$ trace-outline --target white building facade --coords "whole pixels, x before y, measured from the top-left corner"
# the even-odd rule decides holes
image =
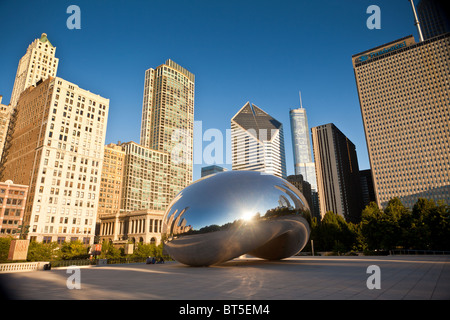
[[[55,57],[56,46],[55,48],[48,39],[47,34],[42,33],[41,38],[35,40],[29,45],[25,54],[20,60],[18,66],[10,101],[10,105],[14,108],[16,105],[21,93],[27,88],[35,84],[40,80],[46,80],[49,76],[56,77],[59,59]]]
[[[80,240],[87,244],[93,243],[100,187],[103,156],[109,104],[109,100],[79,87],[61,78],[50,78],[29,88],[21,95],[16,107],[17,112],[14,121],[14,129],[7,139],[5,158],[2,162],[1,175],[3,179],[10,179],[18,183],[30,186],[24,218],[24,223],[29,226],[28,238],[41,242]]]
[[[232,158],[232,170],[245,170],[258,171],[277,176],[282,178],[286,178],[286,168],[284,142],[283,128],[281,123],[256,106],[247,102],[231,120]]]

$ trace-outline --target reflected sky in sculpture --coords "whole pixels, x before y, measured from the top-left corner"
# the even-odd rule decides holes
[[[208,176],[196,181],[179,193],[169,206],[164,217],[163,233],[166,237],[165,247],[175,260],[192,265],[208,265],[224,261],[254,250],[272,241],[272,245],[286,245],[285,241],[289,242],[287,253],[283,254],[273,254],[274,249],[266,250],[258,256],[269,258],[282,258],[287,254],[294,254],[302,249],[309,237],[309,225],[299,214],[310,209],[303,195],[292,185],[285,180],[272,175],[251,171],[229,171]],[[278,242],[273,242],[276,237]]]
[[[189,216],[189,224],[194,231],[210,225],[223,225],[239,219],[245,219],[258,213],[262,216],[269,210],[279,206],[310,210],[304,197],[296,188],[286,181],[271,175],[250,171],[230,171],[207,176],[198,180],[182,191],[169,206],[167,218],[173,217],[172,222],[184,210],[182,217]],[[194,214],[189,214],[192,210],[196,210]]]

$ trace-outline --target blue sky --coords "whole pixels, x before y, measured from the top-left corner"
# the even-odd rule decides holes
[[[110,99],[110,107],[106,139],[106,144],[119,141],[139,141],[144,75],[146,69],[158,66],[170,58],[196,75],[195,120],[202,121],[203,131],[212,128],[223,132],[230,127],[230,119],[248,101],[256,105],[284,124],[287,172],[293,175],[293,157],[290,133],[289,109],[299,107],[298,91],[302,92],[303,107],[306,108],[310,127],[332,122],[356,145],[360,170],[370,168],[351,59],[352,55],[411,34],[418,40],[409,1],[325,0],[321,1],[213,0],[140,0],[42,1],[0,0],[0,28],[2,35],[2,44],[0,52],[0,93],[5,104],[9,102],[18,62],[31,42],[45,32],[56,49],[56,56],[60,59],[57,75],[85,89]],[[68,29],[65,24],[70,15],[66,11],[68,6],[74,4],[81,8],[81,29]],[[369,30],[365,23],[370,16],[366,11],[371,4],[381,8],[381,29]],[[194,165],[194,180],[200,176],[201,165]],[[204,141],[203,148],[211,142]]]

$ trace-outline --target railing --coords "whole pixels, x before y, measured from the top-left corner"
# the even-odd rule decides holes
[[[142,258],[138,257],[139,258],[121,258],[107,259],[107,264],[121,264],[138,263],[142,263],[146,262],[146,258]]]
[[[402,249],[398,249],[396,250],[389,250],[389,254],[392,255],[450,255],[450,251],[429,250],[414,250]]]
[[[75,266],[80,266],[95,265],[97,264],[97,260],[95,259],[91,260],[87,259],[80,259],[76,260],[65,260],[51,261],[51,267],[54,268],[62,267]]]
[[[0,273],[13,272],[31,271],[40,270],[47,270],[55,268],[62,268],[72,266],[80,266],[99,265],[99,266],[107,264],[122,264],[141,263],[145,263],[147,259],[141,257],[131,258],[127,258],[123,258],[105,259],[89,259],[67,260],[62,260],[46,262],[22,262],[15,263],[15,262],[0,264]],[[169,258],[165,257],[166,262],[170,260]]]
[[[17,272],[31,271],[42,270],[44,269],[44,265],[48,264],[50,262],[24,262],[22,263],[12,263],[0,264],[0,273]]]

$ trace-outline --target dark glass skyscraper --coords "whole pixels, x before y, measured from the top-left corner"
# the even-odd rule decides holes
[[[344,217],[347,221],[358,222],[363,208],[360,181],[359,170],[355,145],[333,124],[330,123],[312,128],[312,137],[318,187],[320,210],[322,217],[326,212],[331,211]]]
[[[424,40],[449,32],[450,32],[450,4],[448,0],[421,0],[418,5],[417,12]]]

